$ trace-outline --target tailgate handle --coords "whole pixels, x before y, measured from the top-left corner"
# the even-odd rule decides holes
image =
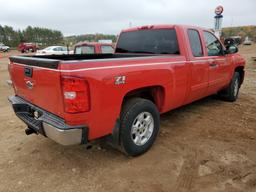
[[[31,77],[32,79],[33,73],[33,68],[29,68],[27,67],[25,68],[24,69],[24,75],[28,77]]]

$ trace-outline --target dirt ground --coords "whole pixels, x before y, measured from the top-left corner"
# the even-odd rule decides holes
[[[246,77],[245,82],[241,90],[239,100],[235,103],[222,102],[214,97],[210,97],[170,112],[161,117],[161,132],[153,148],[146,154],[137,158],[128,158],[119,152],[105,145],[95,145],[91,150],[86,150],[84,146],[63,147],[42,136],[25,136],[24,131],[24,125],[14,114],[7,100],[7,96],[13,94],[12,89],[5,84],[8,77],[7,69],[8,59],[6,54],[0,60],[0,192],[57,191],[61,192],[80,191],[93,192],[97,191],[128,192],[136,191],[157,192],[187,191],[191,192],[240,191],[252,192],[256,191],[256,71],[256,62],[251,60],[251,56],[256,56],[256,45],[241,48],[240,51],[247,60]]]

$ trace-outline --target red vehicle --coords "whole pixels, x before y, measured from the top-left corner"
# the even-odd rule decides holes
[[[89,42],[84,42],[76,44],[74,50],[74,54],[110,54],[114,53],[114,49],[112,44],[107,43]]]
[[[99,138],[105,138],[115,146],[130,156],[137,156],[147,151],[153,144],[159,132],[160,114],[164,113],[202,98],[217,93],[227,101],[236,101],[239,91],[244,79],[244,72],[245,60],[237,53],[238,49],[230,45],[227,50],[211,31],[197,27],[178,25],[158,25],[134,28],[122,31],[117,42],[115,54],[89,55],[31,56],[16,56],[10,57],[9,71],[15,92],[15,96],[10,96],[9,100],[12,104],[16,115],[28,125],[26,134],[39,133],[63,145],[84,144]]]
[[[34,43],[20,43],[18,47],[18,50],[23,53],[28,52],[36,52],[38,50],[38,46]]]

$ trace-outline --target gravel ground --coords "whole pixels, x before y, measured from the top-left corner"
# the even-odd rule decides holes
[[[5,84],[8,77],[7,67],[8,61],[7,55],[0,53],[0,155],[0,191],[6,192],[55,191],[65,192],[76,191],[83,191],[92,192],[97,191],[128,192],[137,191],[154,192],[187,191],[191,192],[240,191],[252,192],[256,191],[256,64],[250,57],[256,56],[256,46],[240,47],[240,53],[247,59],[246,78],[240,93],[240,97],[236,103],[223,102],[214,97],[209,97],[165,114],[161,118],[161,132],[153,148],[146,154],[137,158],[128,158],[119,152],[104,144],[98,144],[88,151],[84,146],[63,147],[42,136],[25,136],[24,131],[24,125],[14,114],[7,100],[7,96],[12,95],[14,91]],[[12,52],[8,54],[17,54],[17,52]]]

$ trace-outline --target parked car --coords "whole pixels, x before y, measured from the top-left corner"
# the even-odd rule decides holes
[[[0,44],[0,51],[3,52],[8,52],[10,49],[10,47],[3,44]]]
[[[237,47],[231,45],[227,50],[215,35],[207,29],[196,27],[180,25],[155,25],[132,28],[121,32],[116,47],[115,54],[89,55],[66,55],[44,56],[14,56],[10,57],[9,73],[14,87],[15,95],[8,97],[16,114],[27,126],[26,134],[39,133],[63,145],[85,144],[97,139],[104,138],[114,146],[130,156],[136,156],[144,153],[150,149],[157,137],[160,126],[160,114],[164,113],[210,95],[218,93],[220,97],[228,101],[233,102],[237,100],[240,88],[244,79],[244,73],[245,61],[238,53]]]
[[[248,38],[250,37],[246,37],[244,43],[242,44],[247,45],[252,45],[252,41]]]
[[[111,43],[107,43],[89,42],[84,42],[76,44],[74,50],[74,54],[110,54],[114,53],[114,48],[112,44]]]
[[[48,47],[42,50],[38,50],[36,54],[37,55],[58,55],[69,54],[69,52],[67,48],[68,47],[60,46],[52,46]]]
[[[232,36],[229,38],[233,39],[234,43],[234,45],[238,46],[239,45],[242,43],[242,37],[240,36]]]
[[[38,49],[38,47],[36,43],[20,43],[18,47],[18,50],[23,53],[28,52],[36,52]]]

